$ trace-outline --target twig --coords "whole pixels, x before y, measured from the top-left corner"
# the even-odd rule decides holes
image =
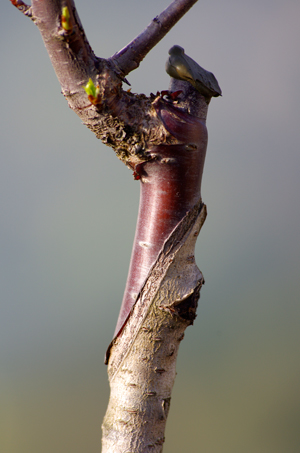
[[[151,49],[157,44],[182,17],[198,0],[174,0],[160,15],[156,16],[146,28],[135,38],[121,50],[110,58],[110,59],[115,65],[120,73],[125,76],[138,67],[140,63]]]

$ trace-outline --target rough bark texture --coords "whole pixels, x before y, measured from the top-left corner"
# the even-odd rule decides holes
[[[164,433],[175,376],[176,355],[186,327],[193,323],[203,277],[194,260],[195,242],[206,216],[206,209],[201,200],[201,180],[207,142],[205,121],[210,97],[221,94],[196,88],[199,84],[190,82],[190,71],[176,63],[175,77],[183,71],[185,78],[171,79],[170,90],[149,96],[133,94],[122,89],[127,74],[138,66],[142,59],[197,0],[175,0],[165,11],[155,18],[143,32],[123,49],[107,60],[95,56],[88,42],[76,11],[73,0],[32,0],[32,7],[27,6],[20,0],[10,0],[17,8],[34,21],[40,31],[68,104],[88,127],[107,145],[112,147],[118,157],[133,171],[136,179],[140,179],[141,197],[138,224],[127,285],[115,335],[106,355],[111,392],[108,408],[103,424],[103,453],[127,453],[162,452]],[[94,89],[87,95],[84,89],[90,78]]]
[[[184,336],[184,331],[195,319],[199,292],[203,282],[203,276],[195,264],[194,251],[196,240],[206,216],[206,206],[199,202],[182,220],[166,242],[153,268],[149,275],[134,307],[132,314],[114,345],[108,367],[111,392],[109,403],[103,425],[103,444],[102,453],[145,452],[161,452],[164,439],[165,426],[171,399],[171,393],[176,373],[176,359],[179,345]]]
[[[107,145],[112,147],[120,159],[130,168],[134,168],[136,164],[146,160],[145,144],[157,145],[165,142],[170,144],[174,141],[170,134],[164,128],[153,107],[154,95],[148,97],[142,94],[134,94],[122,89],[123,77],[137,67],[144,57],[188,10],[198,0],[175,0],[168,8],[155,18],[143,32],[119,52],[107,60],[95,56],[87,39],[75,7],[74,0],[32,0],[32,8],[27,7],[21,0],[9,0],[19,9],[31,18],[39,28],[54,69],[60,83],[63,94],[68,102],[69,106],[81,119],[84,124],[90,129]],[[99,86],[99,94],[97,99],[94,103],[90,102],[84,90],[89,78],[93,79],[94,84]],[[67,7],[70,14],[70,30],[64,30],[62,22],[62,8]]]

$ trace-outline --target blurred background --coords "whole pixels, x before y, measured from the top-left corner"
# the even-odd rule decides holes
[[[178,43],[202,66],[215,74],[223,91],[223,97],[211,101],[208,117],[209,142],[202,189],[203,198],[208,207],[208,217],[198,240],[196,258],[207,282],[202,289],[197,320],[187,331],[179,352],[176,379],[166,434],[165,453],[300,453],[300,353],[300,232],[299,227],[300,115],[299,0],[205,1],[198,2],[146,58],[139,68],[128,76],[133,91],[147,94],[168,88],[169,80],[164,68],[170,46]],[[93,136],[67,106],[37,28],[6,0],[1,2],[0,31],[1,74],[0,93],[1,100],[0,175],[1,206],[0,241],[0,453],[91,453],[100,451],[101,425],[109,395],[109,390],[103,356],[113,334],[125,284],[134,234],[139,198],[139,184],[112,152]],[[76,5],[90,43],[98,56],[108,57],[123,47],[169,4],[169,0],[77,0]]]

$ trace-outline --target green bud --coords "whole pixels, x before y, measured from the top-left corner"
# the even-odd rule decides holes
[[[94,98],[98,97],[97,96],[97,91],[95,86],[91,78],[89,78],[89,80],[85,87],[84,88],[88,96],[92,96]]]
[[[88,82],[85,87],[84,85],[84,90],[85,90],[91,103],[95,105],[100,103],[100,101],[98,98],[99,92],[100,94],[100,88],[98,84],[95,88],[95,86],[91,78],[90,77]]]
[[[72,29],[72,25],[70,22],[70,14],[67,6],[66,6],[62,8],[62,13],[61,22],[62,26],[65,31],[71,31]]]

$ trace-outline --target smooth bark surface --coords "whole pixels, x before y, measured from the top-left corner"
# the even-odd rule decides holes
[[[174,79],[170,88],[170,92],[182,91],[176,99],[176,106],[159,98],[154,102],[155,108],[164,125],[180,143],[172,145],[160,145],[149,149],[150,160],[138,166],[141,188],[139,212],[129,272],[122,304],[115,332],[115,337],[119,332],[127,318],[141,288],[164,243],[172,231],[188,211],[197,203],[201,196],[200,189],[207,144],[207,137],[206,120],[207,104],[203,96],[199,93],[187,82],[180,82]],[[190,110],[193,114],[189,114],[179,109],[180,99],[189,104]]]
[[[177,351],[185,330],[195,319],[200,289],[204,281],[201,273],[195,264],[194,249],[197,237],[206,216],[206,208],[201,199],[201,181],[207,144],[206,115],[211,96],[222,94],[217,90],[213,95],[198,79],[192,83],[189,77],[171,79],[170,90],[148,96],[133,94],[122,89],[126,74],[137,68],[144,57],[197,0],[176,0],[149,24],[141,34],[120,51],[107,60],[95,56],[89,44],[72,0],[32,0],[31,8],[19,0],[10,0],[15,6],[34,21],[40,31],[65,97],[69,105],[81,119],[104,143],[113,148],[116,154],[133,172],[135,179],[140,180],[141,194],[138,220],[127,284],[114,336],[106,355],[111,392],[108,408],[103,424],[103,453],[161,452],[164,441],[164,432],[171,399],[171,391],[174,383]],[[193,61],[187,57],[186,62]]]

